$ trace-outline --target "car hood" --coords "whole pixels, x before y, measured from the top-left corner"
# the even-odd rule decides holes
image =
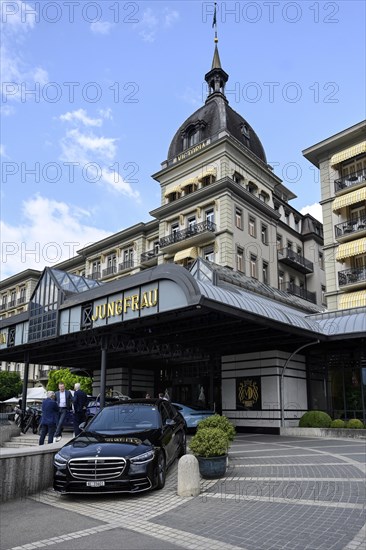
[[[66,444],[59,452],[62,456],[72,458],[78,457],[93,456],[105,457],[110,456],[118,456],[131,457],[139,455],[153,447],[159,445],[159,440],[160,430],[150,430],[142,432],[123,434],[104,434],[93,432],[84,432]]]

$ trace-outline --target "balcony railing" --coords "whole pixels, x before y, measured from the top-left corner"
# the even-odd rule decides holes
[[[89,274],[89,278],[96,280],[100,279],[101,277],[101,271],[99,270],[95,270],[97,271],[92,271],[90,275]]]
[[[134,266],[134,260],[132,259],[128,260],[127,260],[119,264],[119,272],[122,271],[133,268]]]
[[[351,219],[341,223],[335,225],[335,237],[338,238],[354,233],[358,231],[366,230],[366,215],[359,218]]]
[[[302,287],[290,282],[286,282],[288,283],[283,283],[281,286],[281,290],[283,290],[289,293],[290,294],[294,295],[311,302],[315,304],[316,302],[316,294],[315,292],[311,292]]]
[[[215,232],[216,230],[216,224],[210,221],[203,222],[191,225],[190,227],[183,230],[179,230],[174,232],[167,236],[160,239],[159,243],[160,249],[174,243],[182,241],[191,237],[198,234],[208,231]]]
[[[309,273],[313,272],[314,268],[313,263],[305,258],[305,257],[295,252],[289,248],[285,248],[278,250],[278,260],[291,266],[299,271],[303,273]]]
[[[360,268],[353,268],[341,271],[338,272],[338,279],[339,287],[352,284],[366,282],[366,267],[362,267]]]
[[[0,304],[0,311],[2,311],[6,310],[8,306],[7,307],[7,303],[4,303]]]
[[[103,270],[102,272],[102,276],[104,277],[112,275],[116,273],[117,273],[117,267],[115,266],[109,266],[109,267]]]
[[[159,252],[160,251],[154,250],[149,250],[151,251],[147,251],[141,254],[141,263],[149,261],[154,259],[158,256]]]
[[[362,182],[366,180],[366,168],[358,171],[338,179],[334,181],[335,187],[335,192],[357,185]]]
[[[14,300],[9,301],[8,308],[11,308],[16,306],[16,299],[12,299]]]
[[[26,301],[25,297],[20,297],[17,301],[17,305],[20,305],[25,303]]]

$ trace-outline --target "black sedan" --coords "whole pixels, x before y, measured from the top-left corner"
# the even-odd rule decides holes
[[[118,492],[137,493],[154,488],[161,489],[165,486],[166,471],[176,458],[186,453],[186,437],[184,421],[181,416],[168,401],[159,399],[144,399],[142,400],[132,400],[105,407],[86,425],[83,432],[60,449],[54,459],[54,489],[62,494],[77,493],[114,493]]]

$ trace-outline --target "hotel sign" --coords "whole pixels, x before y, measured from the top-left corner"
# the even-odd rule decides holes
[[[204,142],[200,143],[188,150],[183,152],[176,157],[177,162],[184,160],[197,153],[203,150],[210,142],[208,139],[206,142]]]
[[[138,293],[123,296],[123,298],[100,304],[94,306],[92,317],[92,321],[96,321],[99,319],[104,319],[128,313],[128,311],[137,311],[142,310],[145,308],[151,308],[158,305],[158,288],[146,291],[140,294]]]

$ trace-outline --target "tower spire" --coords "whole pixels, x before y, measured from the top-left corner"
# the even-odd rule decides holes
[[[215,35],[214,40],[215,46],[213,59],[211,69],[205,76],[205,79],[208,85],[209,91],[207,101],[215,94],[219,94],[227,101],[224,91],[226,83],[229,77],[227,73],[222,69],[221,64],[218,48],[217,23],[217,5],[215,1],[215,6],[214,10],[212,27],[215,28]]]

